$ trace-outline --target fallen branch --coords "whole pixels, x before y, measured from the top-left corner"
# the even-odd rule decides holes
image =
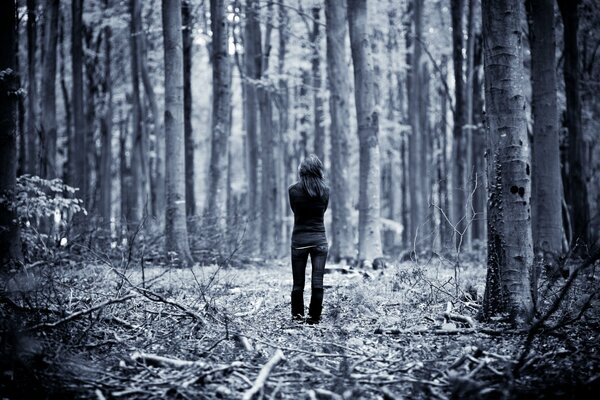
[[[73,320],[89,314],[93,312],[101,309],[109,305],[124,302],[137,296],[134,294],[130,294],[118,298],[105,301],[90,308],[76,312],[62,319],[52,322],[48,322],[37,324],[31,327],[25,329],[26,332],[41,329],[53,328]]]
[[[151,354],[136,351],[131,355],[131,359],[135,362],[141,362],[149,365],[161,367],[181,368],[198,366],[202,367],[207,366],[205,362],[200,360],[196,361],[191,361],[172,358]]]
[[[243,400],[250,400],[257,394],[262,390],[271,371],[280,361],[284,359],[284,355],[281,349],[277,349],[274,354],[272,358],[263,366],[256,379],[253,385],[249,390],[244,393]]]
[[[377,334],[400,335],[405,334],[423,334],[446,335],[473,334],[477,334],[479,333],[494,336],[499,336],[507,332],[503,330],[496,330],[485,328],[467,328],[445,329],[433,329],[429,328],[409,329],[393,329],[385,330],[378,328],[373,332]]]

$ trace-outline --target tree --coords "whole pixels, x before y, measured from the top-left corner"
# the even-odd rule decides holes
[[[44,177],[49,178],[53,178],[57,177],[57,138],[56,93],[57,53],[58,28],[59,10],[60,0],[52,0],[46,3],[44,21],[45,19],[44,48],[44,61],[42,70],[41,91],[41,125],[42,149],[41,153],[42,157],[41,169],[40,174]]]
[[[112,91],[113,83],[111,73],[111,53],[112,27],[107,23],[103,29],[104,37],[104,75],[102,85],[102,89],[104,105],[104,112],[100,121],[101,141],[100,171],[99,175],[100,187],[100,194],[99,211],[106,228],[110,229],[112,197],[112,142],[113,96]],[[108,9],[110,5],[110,0],[104,0],[105,9]]]
[[[488,317],[499,312],[508,312],[514,324],[521,325],[531,316],[532,299],[529,275],[533,260],[530,208],[531,195],[530,162],[525,111],[525,98],[523,94],[523,62],[521,42],[521,20],[519,0],[482,0],[485,95],[488,135],[488,267],[483,309],[484,316]]]
[[[208,212],[210,212],[216,228],[214,233],[221,234],[225,232],[227,217],[227,179],[229,147],[228,143],[230,132],[231,94],[231,84],[230,61],[228,51],[229,40],[227,14],[227,5],[225,0],[211,0],[210,4],[211,10],[211,21],[212,39],[211,54],[213,82],[213,93],[212,142],[210,158],[210,179],[208,201]]]
[[[347,30],[346,23],[347,14],[346,5],[332,0],[326,0],[325,5],[327,48],[327,68],[328,86],[330,90],[329,109],[331,120],[331,183],[332,187],[330,200],[332,217],[331,234],[331,246],[330,253],[333,260],[338,261],[342,259],[350,260],[355,256],[353,228],[350,222],[351,206],[351,198],[348,171],[349,171],[349,153],[347,143],[348,139],[350,118],[348,101],[350,97],[349,74],[346,58],[346,52],[345,39]]]
[[[358,223],[359,235],[359,260],[369,263],[381,255],[380,214],[380,160],[378,134],[379,128],[377,111],[374,106],[374,90],[372,64],[369,39],[367,33],[367,13],[366,0],[348,0],[348,15],[351,50],[354,69],[355,99],[360,150],[359,181],[359,219]]]
[[[567,108],[566,113],[566,126],[568,130],[567,174],[569,179],[565,182],[566,200],[570,210],[572,225],[572,244],[579,240],[583,243],[587,243],[589,239],[589,225],[590,221],[587,183],[588,147],[583,135],[582,124],[580,90],[579,85],[580,79],[578,31],[579,22],[578,9],[579,1],[569,0],[559,0],[558,5],[563,22],[564,64],[563,68]]]
[[[162,15],[163,27],[165,75],[165,110],[164,114],[166,145],[166,221],[165,231],[167,252],[175,252],[181,260],[191,266],[193,262],[189,246],[186,219],[185,192],[184,130],[183,111],[183,69],[181,7],[181,0],[162,0]]]
[[[14,264],[22,259],[20,236],[15,203],[16,174],[17,158],[17,102],[18,94],[16,60],[17,56],[17,5],[15,0],[9,0],[0,2],[0,36],[5,42],[0,48],[0,266],[5,267]]]
[[[452,0],[451,5],[453,58],[455,89],[455,97],[453,135],[452,154],[452,183],[453,187],[452,206],[452,219],[458,231],[462,232],[466,225],[467,209],[467,199],[466,170],[467,162],[466,158],[467,152],[467,142],[463,130],[466,124],[466,112],[464,68],[463,45],[463,24],[464,0]]]
[[[78,196],[84,200],[84,204],[88,205],[88,181],[87,183],[88,170],[86,158],[87,152],[87,131],[85,121],[83,98],[83,48],[82,44],[83,26],[82,16],[83,12],[83,0],[72,0],[72,21],[71,42],[72,64],[72,93],[71,102],[72,106],[73,128],[72,135],[69,139],[69,164],[70,184],[80,190]]]
[[[37,6],[35,0],[27,0],[27,54],[28,58],[27,71],[28,78],[27,97],[27,139],[26,143],[27,149],[27,172],[31,174],[38,174],[38,152],[37,145],[38,129],[37,125],[38,103],[37,90],[36,67],[37,31]]]
[[[560,168],[557,99],[557,89],[555,63],[554,17],[554,0],[527,0],[526,7],[528,15],[531,59],[533,133],[532,164],[532,229],[535,253],[541,252],[553,259],[562,251],[562,186]]]
[[[317,6],[312,7],[313,29],[310,35],[310,40],[312,48],[311,60],[312,78],[313,93],[314,113],[314,152],[323,163],[325,162],[325,135],[323,102],[322,85],[320,59],[320,48],[319,44],[320,40],[320,12],[321,8]],[[343,7],[340,2],[336,7]]]
[[[183,0],[182,5],[183,41],[184,79],[184,119],[185,141],[186,189],[186,211],[188,216],[193,216],[196,214],[195,185],[194,156],[194,147],[192,121],[192,87],[191,82],[192,60],[193,40],[192,36],[193,26],[193,17],[190,0]],[[213,17],[211,7],[211,22]]]
[[[244,47],[245,55],[244,59],[245,69],[245,103],[244,111],[246,134],[248,189],[248,207],[247,214],[249,219],[256,215],[259,204],[258,200],[259,192],[258,188],[259,182],[258,167],[260,146],[257,133],[258,109],[257,90],[253,82],[260,78],[261,64],[261,47],[259,39],[261,34],[258,16],[258,4],[256,0],[247,0],[245,8],[246,20],[244,31]],[[254,229],[248,229],[248,249],[256,249],[259,242],[258,237],[259,230]],[[257,220],[249,222],[256,224]]]

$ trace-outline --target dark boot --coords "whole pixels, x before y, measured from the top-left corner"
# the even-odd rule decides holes
[[[303,320],[304,316],[304,305],[303,290],[295,290],[291,292],[291,306],[292,318],[296,320]]]
[[[309,316],[306,322],[309,324],[316,324],[320,322],[322,310],[323,296],[323,288],[319,289],[312,289],[311,301],[309,308]]]

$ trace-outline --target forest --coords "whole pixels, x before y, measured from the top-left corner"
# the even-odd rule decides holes
[[[600,165],[600,2],[588,0],[4,0],[0,2],[0,249],[0,396],[4,399],[437,399],[575,399],[592,397],[600,387]],[[316,156],[322,163],[328,199],[322,222],[327,239],[325,268],[321,271],[311,251],[305,294],[312,296],[308,319],[298,319],[293,307],[297,281],[294,238],[300,215],[292,203],[292,189],[304,179],[302,165]],[[316,320],[315,292],[321,296]],[[313,282],[321,272],[322,288]]]

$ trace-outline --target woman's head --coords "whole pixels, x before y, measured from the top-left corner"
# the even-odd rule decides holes
[[[321,197],[325,194],[327,187],[324,180],[324,169],[321,161],[315,154],[311,154],[303,159],[300,164],[298,170],[298,174],[300,182],[305,190],[309,195],[311,197]]]

